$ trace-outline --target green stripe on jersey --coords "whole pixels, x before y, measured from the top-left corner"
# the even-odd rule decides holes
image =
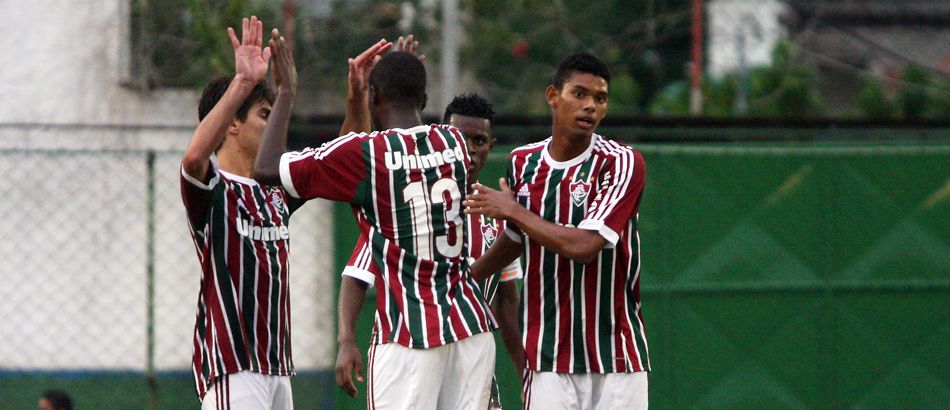
[[[237,353],[237,360],[243,368],[247,368],[249,364],[246,355],[240,354],[247,351],[241,331],[240,320],[234,301],[236,300],[233,289],[227,264],[227,258],[226,247],[228,240],[227,226],[228,222],[227,207],[227,193],[215,195],[216,204],[212,221],[221,223],[213,227],[212,238],[224,238],[224,240],[211,241],[214,247],[215,280],[217,289],[220,293],[222,311],[227,316],[226,320],[230,326],[230,340],[233,344],[233,348]],[[219,184],[223,190],[226,184]],[[243,239],[240,245],[244,246]]]
[[[558,331],[558,320],[557,307],[559,289],[557,287],[557,262],[558,256],[555,252],[547,250],[542,247],[542,255],[541,274],[543,285],[542,291],[544,307],[543,311],[544,321],[542,328],[541,363],[547,362],[551,363],[552,371],[557,365],[554,359],[557,353]],[[542,199],[541,217],[548,221],[557,221],[557,200],[559,183],[563,178],[564,170],[551,169],[545,184],[545,190]]]

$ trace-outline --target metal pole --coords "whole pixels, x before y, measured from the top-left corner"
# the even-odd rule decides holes
[[[459,43],[460,39],[458,17],[458,0],[443,0],[442,5],[442,50],[441,73],[442,80],[441,89],[441,99],[440,104],[436,107],[443,107],[447,105],[455,95],[459,77],[458,54]]]
[[[690,74],[691,78],[690,105],[690,113],[695,116],[702,115],[703,97],[702,93],[703,53],[703,0],[692,0],[692,38]]]

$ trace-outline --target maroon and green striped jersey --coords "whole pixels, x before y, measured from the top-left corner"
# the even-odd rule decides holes
[[[559,162],[550,157],[548,150],[551,138],[515,149],[509,156],[508,182],[518,202],[545,220],[564,226],[596,231],[608,241],[591,263],[584,264],[559,255],[523,234],[514,224],[506,224],[505,233],[524,246],[524,285],[522,291],[522,326],[527,365],[530,370],[569,373],[604,373],[646,371],[650,370],[647,342],[640,302],[640,258],[637,219],[639,203],[645,180],[645,163],[640,153],[622,144],[594,134],[587,151],[569,161]]]
[[[372,260],[372,255],[366,231],[365,220],[357,213],[356,219],[362,230],[349,260],[342,274],[358,279],[370,286],[374,285],[375,277],[379,272]],[[479,215],[466,215],[467,220],[465,237],[468,242],[468,248],[472,262],[482,256],[494,242],[500,232],[494,221],[487,217]],[[497,291],[499,283],[523,278],[519,259],[515,260],[502,271],[479,282],[479,286],[486,301],[491,304]]]
[[[271,375],[290,375],[294,373],[290,341],[291,331],[288,282],[289,216],[301,203],[288,198],[281,187],[262,187],[256,181],[219,170],[212,160],[204,182],[181,171],[181,191],[189,222],[189,226],[202,270],[194,334],[193,369],[198,396],[202,397],[214,381],[221,376],[245,370]]]
[[[379,343],[395,342],[410,348],[431,348],[447,344],[497,327],[477,285],[468,272],[468,251],[464,241],[465,225],[461,211],[466,192],[466,173],[470,163],[464,138],[457,128],[445,125],[422,125],[408,129],[394,129],[370,133],[352,133],[327,143],[319,148],[287,153],[282,156],[280,166],[281,179],[288,192],[295,197],[305,199],[318,197],[350,203],[357,207],[365,223],[373,262],[379,267],[380,273],[374,277],[377,290],[377,310],[376,321]]]
[[[490,247],[501,232],[498,225],[493,219],[482,215],[468,215],[467,238],[471,252],[472,259],[476,260],[482,256]],[[489,304],[493,303],[494,298],[497,292],[499,283],[514,280],[521,279],[522,275],[520,260],[516,259],[499,273],[491,275],[487,278],[482,280],[479,284],[486,299]]]

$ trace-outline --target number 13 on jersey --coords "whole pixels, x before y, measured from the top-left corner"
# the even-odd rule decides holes
[[[440,204],[444,210],[443,220],[450,229],[454,228],[454,237],[450,237],[451,232],[435,237],[436,249],[441,256],[447,258],[454,258],[459,256],[462,250],[463,234],[463,223],[460,215],[461,207],[461,195],[457,182],[449,178],[441,178],[433,184],[429,193],[422,181],[410,182],[403,191],[404,201],[409,204],[412,211],[416,253],[419,258],[433,260],[433,251],[431,242],[434,229],[433,211],[434,205]]]

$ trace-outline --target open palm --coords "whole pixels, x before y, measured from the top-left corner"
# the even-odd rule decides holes
[[[242,38],[239,42],[233,28],[228,27],[228,32],[235,54],[236,77],[257,84],[265,78],[271,54],[271,49],[262,47],[263,35],[263,24],[255,15],[249,21],[246,17],[242,21]]]

